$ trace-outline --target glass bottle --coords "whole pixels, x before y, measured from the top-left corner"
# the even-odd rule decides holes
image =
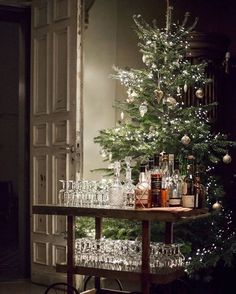
[[[160,207],[161,205],[161,191],[162,177],[159,165],[159,154],[155,154],[154,158],[154,162],[153,169],[151,172],[151,183],[150,188],[151,206],[154,207]]]
[[[151,204],[150,197],[149,189],[149,185],[146,173],[146,168],[145,164],[141,164],[140,167],[139,181],[138,182],[135,188],[135,208],[150,208]]]
[[[194,208],[195,204],[194,187],[194,181],[193,170],[193,166],[192,164],[188,164],[187,167],[187,174],[184,179],[183,187],[183,191],[182,202],[183,207],[192,208]]]
[[[114,174],[113,178],[112,183],[109,190],[109,204],[111,207],[118,208],[122,207],[124,203],[123,202],[123,185],[121,184],[120,177],[120,167],[121,169],[120,163],[119,161],[115,161],[114,164],[113,169],[114,167]]]
[[[174,161],[174,169],[173,173],[171,177],[172,190],[169,199],[169,206],[172,207],[176,207],[181,206],[182,202],[182,178],[180,174],[179,167],[179,162],[177,158]]]
[[[170,189],[171,189],[169,181],[170,174],[169,173],[169,158],[168,154],[164,153],[163,153],[162,157],[161,166],[161,173],[162,177],[161,184],[161,205],[162,207],[166,207],[169,206],[169,194],[171,193]]]
[[[127,157],[125,158],[126,166],[126,177],[125,182],[123,187],[123,191],[124,203],[125,207],[135,208],[135,185],[133,184],[132,177],[132,169],[130,165],[131,163],[131,157]]]
[[[194,181],[194,194],[195,198],[194,207],[197,208],[204,208],[205,206],[205,189],[203,185],[201,184],[201,180],[199,172],[197,167]]]

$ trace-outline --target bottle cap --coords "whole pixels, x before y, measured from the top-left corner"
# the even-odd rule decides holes
[[[146,170],[146,164],[140,164],[140,172],[145,172]]]
[[[160,156],[158,152],[157,154],[154,155],[154,166],[159,166],[159,160]]]

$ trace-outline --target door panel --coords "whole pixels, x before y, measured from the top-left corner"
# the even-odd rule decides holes
[[[77,169],[81,166],[81,151],[79,134],[81,134],[81,87],[81,34],[82,30],[81,25],[81,4],[81,0],[33,0],[32,5],[32,54],[31,117],[31,204],[58,204],[58,194],[60,187],[59,179],[74,179],[80,176],[81,170]],[[31,247],[32,251],[31,275],[34,282],[49,284],[55,281],[63,280],[65,276],[55,272],[55,263],[60,262],[65,262],[67,249],[66,244],[66,218],[62,216],[36,216],[32,217]]]

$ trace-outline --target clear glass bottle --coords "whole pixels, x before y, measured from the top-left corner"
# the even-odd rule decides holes
[[[127,157],[125,158],[126,166],[126,175],[125,182],[123,188],[123,195],[124,205],[125,207],[134,208],[135,206],[135,185],[133,184],[132,177],[132,169],[130,165],[131,165],[131,157]]]
[[[171,177],[171,183],[172,187],[169,199],[169,206],[172,207],[177,207],[182,205],[182,187],[183,183],[182,182],[182,178],[180,174],[179,167],[179,162],[177,158],[174,161],[174,169],[173,173]]]
[[[139,181],[135,187],[135,208],[150,208],[151,204],[150,197],[149,189],[149,185],[146,173],[146,168],[145,164],[141,164],[140,167]]]
[[[115,161],[114,164],[113,169],[114,167],[114,174],[113,178],[112,183],[109,189],[109,205],[112,207],[116,208],[120,208],[124,205],[123,198],[123,186],[120,180],[120,172],[121,166],[119,161]]]
[[[195,204],[194,187],[194,179],[193,170],[193,166],[192,164],[188,164],[187,167],[187,174],[184,179],[183,186],[183,190],[182,203],[183,207],[192,208],[194,208]]]

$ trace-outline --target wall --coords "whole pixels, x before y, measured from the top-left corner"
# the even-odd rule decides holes
[[[116,1],[112,0],[108,1],[104,0],[96,1],[90,13],[89,25],[85,32],[84,53],[84,179],[100,177],[98,173],[91,173],[90,170],[102,167],[102,159],[99,153],[100,149],[99,146],[93,143],[93,138],[98,134],[98,130],[109,127],[114,125],[115,121],[114,114],[114,109],[111,107],[115,97],[115,82],[109,79],[112,65],[116,63],[116,49],[117,45],[116,34],[116,21],[117,17],[116,6]]]
[[[129,1],[123,0],[96,0],[89,14],[89,25],[85,32],[84,49],[84,173],[83,178],[90,179],[101,178],[102,172],[91,172],[91,170],[99,168],[107,167],[107,162],[104,163],[100,154],[100,146],[92,141],[97,134],[98,136],[98,131],[102,129],[115,126],[117,119],[119,119],[119,113],[116,113],[113,107],[115,99],[124,99],[125,94],[124,89],[120,87],[119,83],[109,78],[109,76],[113,71],[112,66],[125,67],[125,66],[136,67],[142,65],[140,57],[138,53],[136,36],[133,30],[133,24],[132,15],[143,12],[145,16],[150,17],[154,15],[154,11],[141,0],[133,0]],[[149,0],[151,7],[156,6],[161,1]]]

